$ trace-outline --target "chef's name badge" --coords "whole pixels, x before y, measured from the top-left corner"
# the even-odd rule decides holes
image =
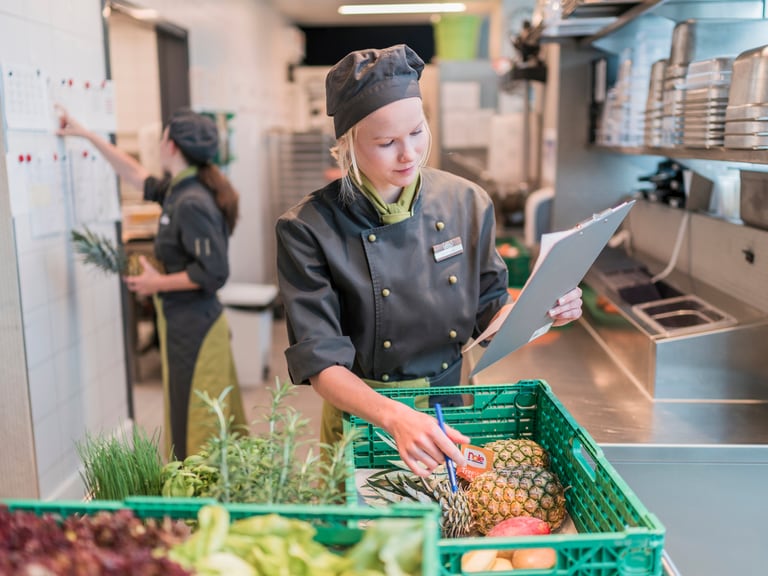
[[[435,261],[439,262],[456,255],[463,253],[463,245],[460,237],[456,237],[432,246],[433,253]]]

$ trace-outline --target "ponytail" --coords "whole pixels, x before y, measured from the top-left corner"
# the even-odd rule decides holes
[[[239,194],[234,188],[229,180],[220,170],[216,165],[209,163],[199,166],[197,177],[201,183],[213,192],[214,198],[217,205],[223,214],[229,230],[230,236],[233,232],[239,216]]]

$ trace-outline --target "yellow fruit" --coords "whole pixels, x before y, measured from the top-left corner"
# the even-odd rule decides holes
[[[546,468],[549,464],[549,455],[543,447],[534,441],[529,439],[506,439],[491,442],[484,444],[483,448],[494,451],[493,468],[498,469],[507,468],[519,465],[527,465]]]
[[[139,254],[135,252],[128,254],[127,259],[125,275],[128,276],[136,276],[141,274],[144,269],[139,259]],[[149,265],[156,269],[158,272],[163,273],[164,269],[162,264],[152,255],[145,255]]]
[[[507,571],[513,569],[513,565],[511,561],[507,559],[497,557],[490,569],[493,571]]]
[[[566,512],[564,489],[554,473],[545,469],[526,465],[503,469],[496,469],[483,473],[473,480],[467,492],[468,501],[479,533],[486,534],[502,521],[512,517],[523,516],[531,516],[547,522],[552,530],[559,528],[565,518]]]
[[[497,554],[497,550],[473,550],[463,554],[461,561],[461,567],[463,572],[478,572],[490,570],[496,560]]]
[[[557,560],[557,556],[556,551],[552,548],[530,548],[516,550],[512,559],[512,564],[513,568],[526,569],[545,569],[554,567]]]

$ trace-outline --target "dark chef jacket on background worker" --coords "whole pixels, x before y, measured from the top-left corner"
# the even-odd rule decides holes
[[[110,163],[119,175],[135,186],[143,186],[145,200],[161,203],[162,210],[155,242],[155,255],[164,268],[163,275],[144,258],[142,273],[124,278],[127,287],[138,294],[154,296],[163,371],[166,453],[180,459],[197,452],[218,429],[217,417],[195,393],[204,392],[215,398],[231,386],[223,408],[226,417],[242,428],[246,423],[231,349],[228,323],[216,294],[229,276],[228,240],[237,219],[239,197],[227,179],[213,163],[218,151],[218,130],[211,119],[187,109],[177,110],[171,117],[160,142],[160,164],[167,176],[161,179],[154,177],[132,157],[81,125],[60,107],[60,135],[83,137],[91,141]]]

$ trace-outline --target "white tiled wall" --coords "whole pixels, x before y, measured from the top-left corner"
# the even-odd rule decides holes
[[[32,236],[28,215],[14,218],[25,348],[40,498],[77,498],[83,495],[75,443],[83,438],[85,431],[109,433],[124,425],[128,412],[119,279],[92,272],[76,261],[71,249],[68,232],[41,238]],[[0,61],[18,65],[36,65],[53,77],[104,78],[105,66],[100,3],[93,0],[0,0]],[[114,223],[105,223],[93,228],[98,232],[115,238]],[[1,438],[0,442],[13,442],[12,438]],[[73,222],[70,203],[69,226]],[[13,382],[0,381],[1,387]]]
[[[125,369],[118,280],[90,272],[74,261],[66,235],[33,240],[27,217],[15,221],[19,278],[38,471],[40,498],[78,498],[82,494],[75,443],[87,431],[112,431],[123,425],[127,416]],[[233,148],[237,158],[227,173],[241,194],[241,219],[231,243],[230,259],[233,281],[263,282],[271,265],[259,249],[273,233],[273,224],[263,217],[270,212],[264,132],[272,126],[289,126],[290,106],[285,80],[290,49],[285,43],[290,30],[269,0],[149,0],[135,3],[158,9],[163,18],[189,30],[192,102],[193,108],[235,111]],[[0,60],[19,65],[35,65],[58,77],[97,78],[104,77],[105,61],[100,3],[95,0],[0,0]],[[99,230],[100,234],[115,234],[109,225]]]
[[[127,417],[127,393],[119,280],[114,277],[106,276],[75,261],[66,235],[36,240],[17,233],[17,249],[20,273],[19,279],[35,442],[41,497],[82,496],[79,484],[75,443],[82,439],[86,429],[94,432],[110,432],[121,426]],[[114,224],[106,223],[93,229],[114,239]],[[17,230],[24,229],[21,219],[17,219]]]

